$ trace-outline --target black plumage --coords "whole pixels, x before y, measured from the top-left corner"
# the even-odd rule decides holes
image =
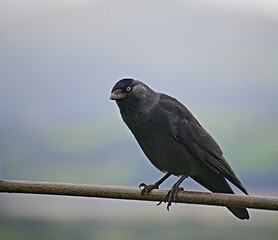
[[[187,108],[174,98],[164,94],[156,92],[143,83],[139,81],[131,79],[122,79],[116,83],[112,90],[110,98],[116,101],[121,113],[123,119],[137,140],[142,149],[151,162],[161,171],[167,173],[164,177],[154,184],[148,186],[143,183],[139,186],[144,187],[141,194],[148,194],[151,190],[156,188],[172,174],[181,177],[169,192],[165,200],[168,203],[167,208],[171,206],[172,201],[175,201],[179,186],[186,177],[190,177],[212,192],[227,193],[234,194],[226,179],[228,180],[246,194],[248,194],[246,190],[224,157],[220,147],[204,128],[198,122]],[[227,207],[231,212],[240,219],[249,219],[249,215],[246,209],[242,208],[235,208]]]

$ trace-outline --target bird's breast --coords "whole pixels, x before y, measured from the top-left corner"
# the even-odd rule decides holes
[[[158,123],[150,123],[144,126],[143,125],[134,131],[133,133],[138,142],[145,154],[149,159],[155,167],[164,172],[169,172],[176,175],[191,175],[192,172],[195,171],[198,166],[194,166],[198,163],[191,154],[181,143],[177,142],[173,135],[171,133],[169,127],[164,126],[163,121]]]
[[[176,175],[190,175],[198,169],[198,163],[192,154],[187,150],[185,146],[178,142],[175,138],[172,132],[172,127],[170,126],[168,117],[162,111],[152,111],[147,114],[142,113],[137,109],[128,108],[128,112],[123,111],[122,107],[121,112],[124,121],[132,132],[143,151],[155,167],[164,172],[169,172]]]

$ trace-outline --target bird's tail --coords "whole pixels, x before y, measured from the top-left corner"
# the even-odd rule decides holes
[[[227,207],[228,209],[229,210],[237,217],[242,220],[249,219],[249,215],[247,209],[245,208],[235,208]]]
[[[227,193],[234,194],[233,190],[231,188],[225,179],[225,178],[220,175],[213,173],[211,174],[202,174],[202,176],[192,176],[193,179],[209,190],[216,193]],[[243,208],[226,207],[234,214],[234,215],[240,219],[244,220],[245,219],[249,219],[249,215],[247,209]]]

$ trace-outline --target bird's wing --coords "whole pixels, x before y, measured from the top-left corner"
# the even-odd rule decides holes
[[[209,167],[215,172],[222,175],[230,181],[245,193],[247,194],[246,190],[237,177],[227,161],[225,159],[221,150],[219,146],[206,130],[203,128],[190,112],[188,109],[175,99],[169,97],[166,101],[161,101],[161,107],[167,111],[172,113],[169,116],[169,122],[172,132],[174,138],[180,143],[198,159],[200,160]]]

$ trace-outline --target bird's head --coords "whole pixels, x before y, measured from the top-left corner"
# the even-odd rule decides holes
[[[128,112],[136,112],[145,113],[150,111],[154,105],[158,102],[159,94],[154,91],[146,85],[140,81],[128,78],[126,78],[117,82],[112,89],[110,99],[115,100],[120,109],[122,114],[127,111]]]
[[[114,86],[111,92],[110,99],[118,101],[130,98],[133,98],[140,95],[138,93],[143,90],[141,82],[133,79],[127,78],[126,78],[117,82]]]

